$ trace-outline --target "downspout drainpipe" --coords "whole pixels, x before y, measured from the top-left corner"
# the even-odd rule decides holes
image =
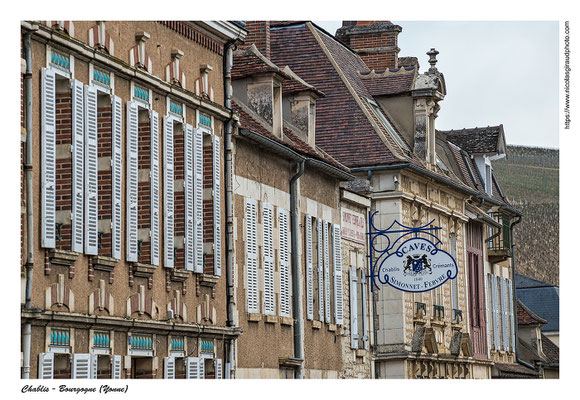
[[[225,162],[224,166],[225,174],[225,192],[224,194],[226,206],[225,210],[226,228],[225,246],[226,250],[226,279],[227,283],[226,287],[227,317],[226,325],[231,327],[235,325],[234,319],[235,307],[233,272],[234,255],[233,246],[233,196],[232,179],[233,163],[232,140],[232,129],[233,119],[229,118],[226,123],[224,144],[225,148],[224,156]],[[231,98],[232,94],[231,77],[231,71],[233,63],[233,48],[237,40],[235,39],[225,43],[224,68],[224,91],[225,107],[231,110]],[[227,361],[230,369],[229,377],[233,378],[231,371],[234,367],[234,355],[235,339],[230,339],[229,344]]]
[[[297,196],[296,192],[297,180],[303,175],[305,167],[305,159],[297,163],[299,170],[290,180],[290,212],[291,234],[291,248],[293,299],[294,333],[294,357],[299,360],[302,360],[302,321],[300,283],[299,256],[298,251],[298,243],[299,219],[297,209]],[[302,366],[296,367],[296,377],[302,380]]]
[[[26,149],[24,169],[25,171],[26,195],[27,242],[26,275],[25,300],[25,310],[31,309],[31,296],[34,258],[33,245],[34,232],[33,229],[33,205],[32,172],[32,164],[33,160],[32,153],[32,85],[31,44],[30,46],[31,36],[29,32],[24,35],[24,46],[26,66],[25,82],[26,124]],[[23,338],[23,358],[22,379],[30,379],[30,360],[31,338],[31,324],[27,323],[24,327]]]
[[[521,222],[522,217],[518,215],[518,219],[510,224],[510,237],[511,243],[512,265],[512,298],[514,321],[515,345],[515,353],[516,361],[521,364],[535,371],[535,367],[519,358],[519,341],[517,317],[517,303],[516,288],[515,284],[516,280],[515,269],[515,257],[514,248],[513,231],[513,227],[517,224]]]

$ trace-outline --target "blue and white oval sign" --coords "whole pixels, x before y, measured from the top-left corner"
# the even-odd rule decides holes
[[[429,240],[422,238],[413,238],[402,243],[397,250],[389,255],[381,262],[378,273],[378,279],[383,284],[388,284],[396,289],[407,292],[423,292],[432,290],[440,286],[448,280],[456,278],[458,271],[456,262],[450,254],[438,248]]]

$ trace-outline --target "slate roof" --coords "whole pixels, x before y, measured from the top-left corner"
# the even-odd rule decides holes
[[[542,332],[559,332],[559,288],[518,274],[516,274],[516,295],[518,299],[526,305],[528,309],[547,322],[541,329]]]
[[[318,97],[323,97],[326,95],[320,91],[312,85],[306,82],[291,70],[290,66],[285,66],[282,70],[287,74],[290,79],[284,80],[282,84],[283,95],[285,95],[300,92],[308,91],[314,94]]]
[[[445,133],[449,141],[455,144],[471,154],[482,153],[499,153],[503,150],[505,153],[505,141],[503,125],[489,127],[484,128],[478,128],[478,127],[460,130],[438,131]]]
[[[258,133],[287,147],[302,155],[314,158],[327,163],[346,172],[350,170],[330,156],[319,149],[314,149],[301,139],[294,134],[291,130],[286,127],[283,128],[286,141],[275,136],[270,132],[269,127],[266,127],[262,124],[243,107],[241,106],[233,100],[232,103],[232,109],[238,113],[240,117],[240,121],[242,128]]]
[[[409,93],[413,88],[417,71],[414,67],[405,67],[387,71],[382,73],[362,72],[360,74],[361,80],[372,96],[385,96],[405,93]]]
[[[517,321],[518,325],[542,325],[548,322],[537,315],[532,311],[518,298],[517,309]]]

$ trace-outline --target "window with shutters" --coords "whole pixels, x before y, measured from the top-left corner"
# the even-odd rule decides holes
[[[212,134],[211,130],[200,123],[203,134],[203,224],[203,246],[204,250],[203,259],[203,273],[213,275],[221,275],[221,196],[220,189],[221,185],[220,178],[221,171],[220,166],[221,142],[219,137]]]
[[[246,277],[245,282],[247,297],[247,312],[252,313],[259,313],[258,276],[257,224],[257,204],[256,200],[246,198],[245,203],[245,255],[246,263],[245,275]]]
[[[317,303],[318,307],[316,307],[319,322],[325,321],[325,285],[324,274],[325,270],[324,265],[324,253],[323,230],[323,223],[322,219],[318,218],[316,220],[316,248],[317,258],[316,256],[317,266],[316,270],[317,274]]]
[[[333,285],[331,270],[331,261],[332,251],[330,251],[331,245],[331,236],[329,232],[329,223],[323,220],[322,224],[323,240],[323,253],[324,275],[324,310],[325,322],[329,325],[332,321],[332,309],[333,311],[332,302],[331,289]]]
[[[305,217],[304,228],[305,232],[304,237],[305,242],[304,245],[305,252],[306,288],[306,315],[308,320],[314,320],[314,308],[315,304],[314,297],[314,277],[313,242],[313,227],[311,215],[307,214]]]
[[[137,105],[137,120],[131,119],[130,124],[137,123],[137,156],[135,160],[130,153],[129,161],[128,174],[131,175],[136,172],[134,176],[127,176],[132,180],[137,179],[137,189],[135,199],[132,187],[127,190],[128,198],[128,207],[133,208],[136,201],[137,232],[136,237],[137,261],[144,264],[159,265],[160,250],[159,246],[160,238],[160,161],[159,157],[160,151],[160,122],[158,113],[141,107]],[[130,219],[133,210],[129,209],[128,214]],[[134,163],[138,164],[135,171]],[[132,219],[129,224],[135,224]],[[128,182],[128,186],[135,183]],[[129,229],[134,229],[132,225]],[[130,231],[129,234],[135,234]]]
[[[291,288],[290,265],[290,242],[289,219],[289,214],[287,210],[278,207],[278,221],[279,241],[278,264],[280,275],[280,315],[284,317],[291,317]]]
[[[111,349],[112,345],[111,341],[112,333],[111,331],[93,331],[91,334],[91,377],[97,379],[113,379],[114,363],[115,358],[111,356]]]
[[[185,250],[183,246],[184,233],[185,201],[183,180],[184,164],[184,144],[183,125],[173,116],[169,113],[163,120],[163,189],[164,243],[164,267],[169,268],[177,267],[183,269]]]
[[[263,280],[263,289],[264,313],[268,315],[272,315],[276,314],[275,277],[274,248],[274,211],[272,205],[267,203],[262,203],[262,237],[263,241],[262,246],[262,266],[264,279]]]
[[[342,259],[342,250],[341,231],[339,223],[331,226],[333,230],[332,235],[332,243],[333,255],[332,259],[333,271],[333,278],[334,284],[333,288],[334,296],[334,311],[335,323],[338,325],[344,325],[343,300],[343,282]]]

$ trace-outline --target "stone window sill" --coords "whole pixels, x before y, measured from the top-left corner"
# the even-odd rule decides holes
[[[337,325],[335,324],[328,324],[328,331],[335,332],[336,332],[337,328]]]
[[[212,287],[216,285],[219,279],[219,277],[214,275],[203,273],[199,275],[199,281],[201,286]]]
[[[294,321],[293,320],[292,318],[288,317],[280,317],[281,319],[281,324],[284,325],[288,326],[292,326]]]
[[[317,330],[321,329],[322,324],[321,321],[317,321],[316,320],[312,321],[312,327],[313,329],[317,329]]]
[[[78,257],[78,253],[70,251],[64,250],[54,249],[50,249],[49,252],[50,264],[61,265],[70,267],[75,263]]]
[[[262,317],[262,315],[258,313],[248,313],[248,321],[251,322],[257,322],[261,321]]]
[[[278,322],[278,317],[274,315],[265,315],[265,322],[268,323],[274,324]]]
[[[147,278],[152,277],[156,269],[156,267],[152,265],[139,263],[135,263],[133,266],[133,275],[137,277],[142,277]]]
[[[171,281],[178,282],[182,282],[186,281],[190,274],[187,270],[183,269],[179,269],[173,268],[170,273],[170,277]]]
[[[116,265],[118,260],[114,258],[100,255],[101,256],[94,256],[92,260],[94,270],[100,270],[108,272],[114,271],[113,270]]]

